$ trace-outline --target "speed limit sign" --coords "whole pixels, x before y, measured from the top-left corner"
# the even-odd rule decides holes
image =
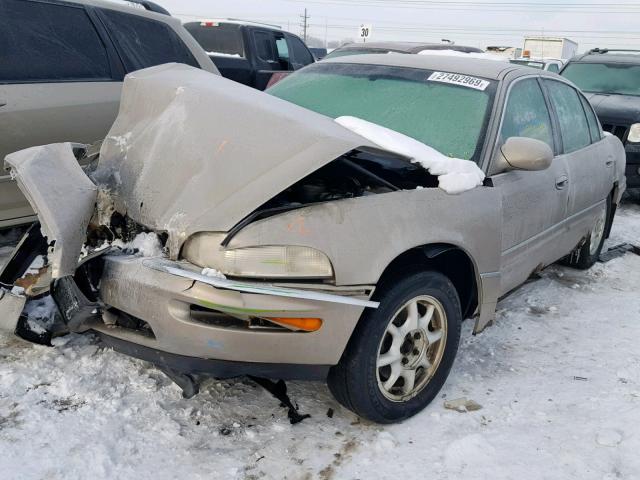
[[[372,31],[372,25],[368,24],[362,24],[359,28],[359,37],[363,39],[365,41],[369,38],[370,38]]]

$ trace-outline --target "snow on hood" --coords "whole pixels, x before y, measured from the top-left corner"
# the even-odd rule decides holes
[[[458,194],[482,185],[485,175],[475,162],[461,159],[448,157],[431,147],[403,134],[379,125],[355,117],[343,116],[334,120],[341,125],[374,143],[383,149],[400,154],[421,165],[433,175],[438,176],[439,188],[450,194]]]
[[[339,126],[329,118],[270,95],[201,70],[184,65],[166,64],[131,73],[125,78],[119,114],[102,146],[98,168],[93,178],[100,187],[109,190],[115,202],[115,208],[151,230],[169,232],[169,255],[176,259],[181,245],[191,234],[201,231],[227,231],[255,209],[300,179],[351,150],[362,147],[376,148],[373,144]]]
[[[498,55],[485,52],[464,52],[453,50],[422,50],[417,54],[422,55],[449,56],[453,56],[465,58],[469,58],[484,59],[503,62],[508,63],[510,59]]]

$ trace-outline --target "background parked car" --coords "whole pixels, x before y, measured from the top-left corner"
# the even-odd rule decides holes
[[[344,45],[328,54],[325,58],[335,58],[348,55],[371,54],[401,53],[408,54],[418,54],[422,51],[427,50],[450,50],[468,53],[483,53],[481,49],[474,47],[451,44],[437,43],[409,42],[371,42],[369,43],[353,43]]]
[[[560,74],[572,81],[586,93],[599,118],[604,130],[618,137],[625,146],[627,160],[626,173],[628,188],[640,188],[640,51],[626,50],[595,49],[571,59]]]
[[[313,55],[316,60],[317,61],[318,61],[324,58],[328,53],[326,48],[312,47],[309,48],[309,49]]]
[[[169,62],[183,63],[212,72],[218,71],[199,45],[184,29],[178,19],[145,8],[157,9],[155,5],[145,2],[146,8],[95,0],[50,1],[46,0],[0,0],[0,137],[0,161],[9,153],[36,145],[72,140],[85,143],[91,143],[103,138],[117,115],[123,76],[135,70]],[[36,219],[31,208],[8,174],[0,177],[0,227],[26,223]]]
[[[202,46],[224,77],[261,90],[265,90],[274,72],[290,72],[301,68],[315,61],[313,54],[301,39],[295,35],[270,25],[234,20],[203,20],[185,23],[184,27]]]
[[[550,59],[546,58],[542,59],[530,58],[519,58],[509,60],[511,63],[549,71],[554,73],[558,73],[562,69],[563,65],[562,60],[556,59]]]

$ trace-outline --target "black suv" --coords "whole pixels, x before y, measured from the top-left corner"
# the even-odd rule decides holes
[[[597,114],[604,130],[618,136],[625,146],[627,158],[626,175],[628,188],[640,188],[640,50],[593,49],[587,53],[572,58],[561,71],[561,75],[572,81],[587,95]]]

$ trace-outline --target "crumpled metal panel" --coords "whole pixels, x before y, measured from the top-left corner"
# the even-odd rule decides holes
[[[93,179],[112,190],[116,209],[152,230],[169,232],[170,257],[176,260],[181,245],[190,235],[199,231],[227,231],[252,211],[295,182],[347,152],[360,147],[376,148],[373,144],[335,123],[332,119],[254,89],[185,65],[167,64],[131,73],[125,78],[119,114],[102,146],[99,165]]]
[[[42,233],[50,245],[54,241],[53,251],[49,256],[53,279],[74,274],[78,261],[82,246],[86,239],[87,227],[95,206],[97,188],[84,173],[73,153],[71,143],[60,143],[29,148],[5,156],[5,168],[10,168],[21,190],[37,214],[40,221]]]

